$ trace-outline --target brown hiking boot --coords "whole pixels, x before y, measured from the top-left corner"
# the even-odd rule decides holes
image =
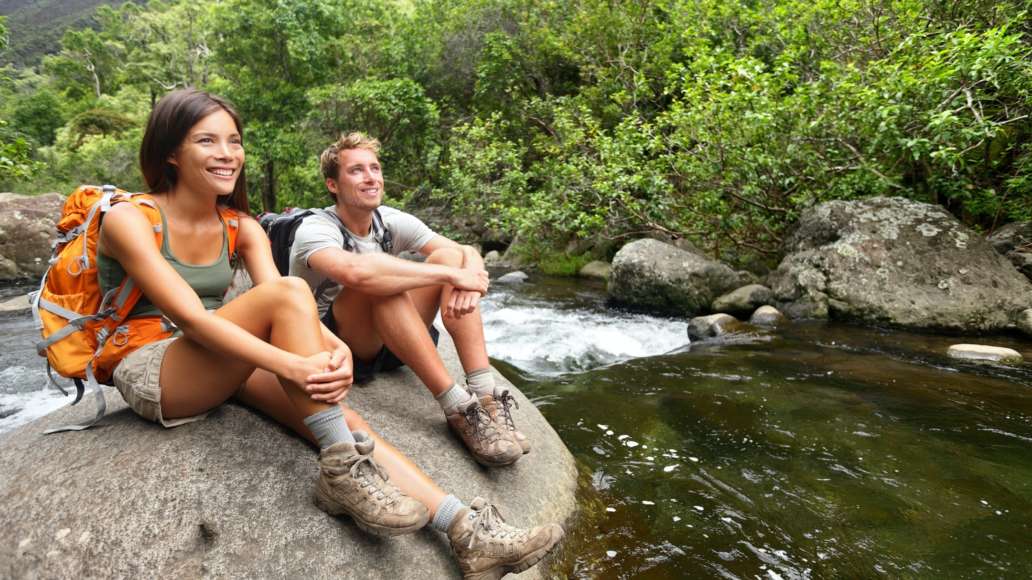
[[[557,545],[564,535],[563,528],[557,524],[535,527],[528,530],[514,527],[505,522],[495,507],[481,498],[476,498],[470,506],[457,514],[447,533],[452,549],[456,556],[465,580],[495,580],[510,572],[519,573],[535,565]]]
[[[523,433],[516,429],[512,416],[511,407],[519,407],[518,403],[509,391],[496,388],[494,392],[494,396],[490,395],[479,396],[480,403],[487,411],[499,429],[508,430],[510,437],[521,447],[523,455],[529,453],[530,449],[529,439]]]
[[[446,418],[449,425],[460,437],[478,462],[486,466],[502,466],[512,464],[522,456],[522,449],[509,435],[507,429],[500,429],[487,411],[474,396],[450,413],[446,413]]]
[[[320,454],[320,476],[317,483],[314,501],[319,508],[331,515],[347,514],[352,517],[358,526],[366,532],[379,536],[391,536],[414,532],[425,526],[429,518],[429,511],[423,504],[406,495],[388,481],[387,473],[373,460],[374,441],[364,432],[354,432],[356,443],[338,443],[322,450]]]

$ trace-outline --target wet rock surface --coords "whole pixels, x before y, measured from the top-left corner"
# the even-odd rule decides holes
[[[83,432],[42,436],[43,429],[87,418],[93,411],[91,397],[74,408],[65,408],[4,435],[0,447],[0,505],[4,505],[4,525],[0,531],[0,578],[221,577],[254,578],[453,578],[461,576],[443,536],[428,529],[384,541],[367,535],[346,519],[331,518],[312,505],[311,494],[317,471],[316,450],[272,422],[234,403],[221,406],[203,421],[168,430],[142,420],[127,409],[115,389],[105,388],[110,412],[99,427]],[[576,469],[571,455],[549,424],[522,394],[508,385],[521,406],[513,412],[518,426],[531,438],[534,450],[512,466],[488,470],[479,466],[447,428],[438,405],[407,369],[383,374],[367,386],[353,388],[348,400],[384,437],[405,452],[447,490],[469,503],[477,495],[492,500],[511,524],[525,526],[549,521],[566,522],[575,509]],[[443,333],[441,350],[450,373],[462,372],[451,340]],[[519,575],[520,579],[548,577],[544,564]]]
[[[608,284],[608,295],[614,302],[635,307],[652,309],[678,315],[689,315],[703,311],[707,311],[715,298],[741,285],[741,276],[725,264],[656,240],[642,239],[627,244],[618,251],[612,262],[612,269]]]
[[[790,317],[837,318],[923,329],[981,332],[1012,328],[1020,312],[1032,305],[1032,284],[982,238],[961,224],[942,207],[903,199],[878,197],[859,201],[836,201],[823,204],[802,215],[798,227],[786,243],[788,254],[768,280],[780,308]]]

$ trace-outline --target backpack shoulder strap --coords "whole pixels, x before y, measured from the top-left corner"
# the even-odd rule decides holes
[[[102,310],[105,306],[114,310],[113,320],[120,322],[127,317],[142,296],[142,292],[127,275],[119,285],[104,296],[102,304]],[[112,205],[124,202],[132,203],[148,220],[151,224],[154,235],[155,244],[160,248],[162,243],[163,233],[161,214],[156,203],[150,195],[142,193],[133,193],[113,199]]]
[[[237,241],[240,227],[240,221],[241,217],[239,212],[233,208],[222,206],[218,206],[218,210],[226,226],[229,255],[235,257]]]
[[[378,208],[374,210],[373,219],[374,236],[378,241],[383,251],[388,254],[392,254],[393,245],[393,241],[391,232],[385,225],[383,218]]]

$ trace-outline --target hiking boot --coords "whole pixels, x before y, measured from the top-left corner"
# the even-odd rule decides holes
[[[502,390],[495,388],[494,396],[490,395],[479,396],[480,403],[486,409],[498,428],[508,431],[510,436],[521,448],[523,454],[529,453],[530,449],[529,439],[523,433],[516,429],[512,416],[511,407],[519,407],[518,403],[507,389]]]
[[[468,508],[458,512],[448,530],[447,535],[452,549],[455,554],[464,578],[468,580],[492,580],[500,578],[510,572],[519,573],[535,565],[557,545],[564,535],[563,528],[557,524],[535,527],[528,530],[514,527],[505,522],[495,507],[481,498],[476,498]]]
[[[475,395],[467,402],[459,405],[450,413],[446,413],[446,418],[449,425],[460,437],[478,462],[486,466],[502,466],[512,464],[522,456],[522,449],[509,435],[507,430],[499,427]]]
[[[423,504],[406,495],[388,481],[388,475],[373,459],[374,442],[365,432],[354,432],[356,443],[344,442],[335,444],[322,450],[320,454],[320,476],[317,483],[314,501],[319,508],[331,515],[347,514],[352,517],[358,526],[366,532],[379,536],[391,536],[414,532],[425,526],[429,518],[429,511]]]

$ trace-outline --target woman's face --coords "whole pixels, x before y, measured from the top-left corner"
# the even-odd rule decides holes
[[[183,187],[196,192],[211,192],[217,195],[226,195],[232,193],[244,163],[244,152],[240,135],[233,119],[225,110],[220,109],[205,117],[193,126],[168,162],[177,168],[177,188]]]

